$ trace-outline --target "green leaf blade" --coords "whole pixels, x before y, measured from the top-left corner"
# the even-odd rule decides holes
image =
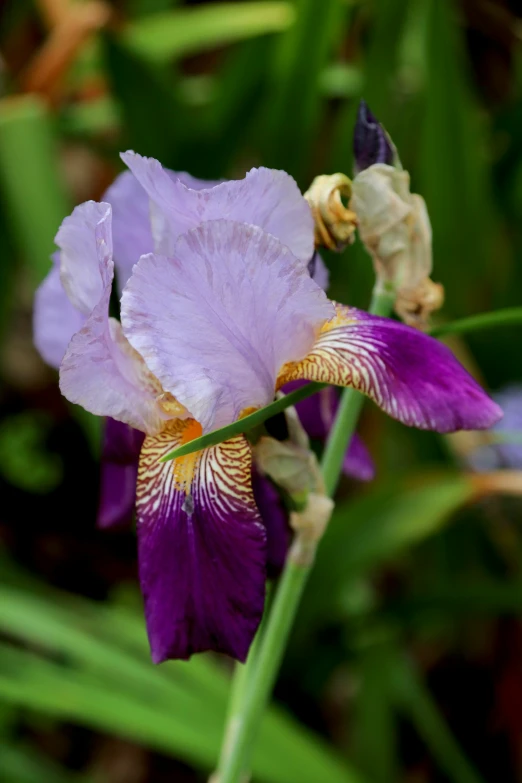
[[[163,64],[171,60],[208,49],[259,36],[284,31],[294,23],[295,13],[290,2],[244,2],[242,3],[221,3],[217,5],[203,5],[198,8],[177,10],[146,17],[128,26],[122,37],[125,43],[137,53],[152,61]]]

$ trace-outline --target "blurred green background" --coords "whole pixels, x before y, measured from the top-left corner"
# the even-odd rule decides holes
[[[137,582],[133,531],[99,533],[94,527],[98,496],[100,423],[67,405],[58,392],[56,375],[43,364],[32,345],[31,312],[34,289],[47,272],[57,226],[76,202],[99,198],[120,167],[117,151],[130,148],[203,178],[240,177],[254,164],[285,168],[304,190],[318,173],[352,172],[351,140],[357,103],[362,96],[392,135],[415,190],[426,197],[434,232],[434,280],[444,283],[447,301],[439,322],[522,303],[522,9],[516,0],[289,0],[285,2],[175,2],[171,0],[0,0],[0,782],[7,783],[186,783],[205,780],[217,757],[226,707],[231,662],[211,655],[155,667],[150,664]],[[522,779],[522,501],[491,490],[466,468],[466,455],[477,443],[473,436],[444,438],[403,428],[367,404],[360,429],[377,464],[378,478],[368,486],[345,481],[304,600],[256,751],[253,780],[263,783],[513,783]],[[522,379],[522,328],[512,327],[478,332],[450,343],[460,358],[492,391]],[[366,308],[373,282],[370,259],[357,242],[340,256],[328,255],[332,297]]]

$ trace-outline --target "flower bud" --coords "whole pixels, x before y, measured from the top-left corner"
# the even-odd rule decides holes
[[[323,494],[309,493],[306,504],[302,510],[292,512],[290,516],[290,524],[295,533],[295,537],[289,553],[289,558],[293,563],[302,567],[309,567],[313,562],[317,546],[325,531],[331,517],[334,507],[334,501]]]
[[[352,184],[352,195],[349,205],[356,214],[360,238],[373,258],[377,282],[380,287],[396,294],[395,311],[407,324],[420,328],[425,328],[430,313],[442,305],[444,295],[443,286],[432,282],[430,276],[432,269],[431,227],[424,199],[410,192],[410,178],[408,172],[402,169],[396,150],[389,136],[371,112],[365,102],[360,102],[354,134],[355,177]]]
[[[396,151],[391,139],[372,113],[365,101],[361,100],[359,104],[353,140],[354,168],[356,174],[377,163],[394,164],[397,159]]]
[[[319,482],[320,473],[315,455],[312,451],[297,445],[288,440],[282,442],[270,437],[262,437],[254,447],[254,457],[256,466],[261,473],[268,476],[279,486],[300,506],[305,500],[309,492],[315,490]]]

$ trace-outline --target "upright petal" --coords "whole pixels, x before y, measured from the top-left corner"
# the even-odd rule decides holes
[[[329,281],[329,272],[319,252],[317,250],[313,255],[308,264],[308,271],[313,280],[325,291],[328,289]]]
[[[180,175],[184,181],[161,166],[157,160],[141,156],[129,150],[121,156],[165,217],[164,236],[156,251],[170,256],[177,237],[205,221],[224,219],[256,225],[277,238],[292,251],[294,255],[304,263],[308,263],[314,251],[314,233],[313,220],[310,209],[293,178],[283,171],[265,168],[251,169],[243,179],[226,181],[209,188],[199,189],[191,181],[189,187],[183,182],[189,182],[186,175]]]
[[[126,525],[131,522],[135,504],[136,488],[139,456],[144,437],[143,433],[113,419],[108,418],[105,424],[104,440],[101,461],[100,499],[99,503],[97,525],[101,528]]]
[[[145,440],[140,461],[137,496],[139,555],[139,569],[153,662],[158,663],[170,658],[189,658],[193,653],[210,650],[226,653],[240,660],[245,658],[263,612],[265,576],[265,534],[253,495],[251,481],[251,449],[245,438],[240,436],[213,448],[173,462],[160,463],[159,458],[195,435],[196,422],[170,422],[162,433]]]
[[[55,239],[56,243],[60,249],[60,275],[63,286],[73,306],[83,314],[89,315],[98,303],[106,286],[112,282],[113,273],[111,219],[111,208],[109,204],[89,201],[77,206],[71,215],[64,219]]]
[[[117,276],[118,289],[121,292],[131,274],[133,265],[139,260],[140,256],[154,251],[151,225],[149,199],[148,194],[130,171],[125,171],[118,176],[103,196],[103,201],[109,203],[112,207],[112,226],[114,250],[114,260]]]
[[[389,415],[408,425],[443,432],[450,432],[460,429],[486,429],[501,418],[502,412],[458,362],[447,347],[427,335],[390,319],[378,317],[356,309],[337,305],[337,316],[326,325],[309,355],[304,360],[283,367],[278,382],[279,386],[297,378],[353,387],[368,395]]]
[[[81,303],[84,310],[92,304],[92,298],[97,290],[99,298],[88,312],[84,325],[71,339],[60,368],[60,388],[66,398],[96,415],[110,416],[145,432],[156,432],[162,423],[155,399],[162,390],[156,379],[151,376],[141,359],[122,336],[120,323],[108,317],[113,275],[112,246],[110,219],[111,205],[88,202],[76,208],[72,216],[65,220],[57,236],[62,243],[61,268],[66,270],[68,293]],[[95,286],[94,273],[85,271],[97,268],[98,282]]]
[[[166,390],[174,395],[207,430],[225,425],[237,419],[245,408],[263,406],[273,399],[277,372],[281,364],[304,357],[312,346],[319,328],[332,314],[333,310],[324,293],[311,279],[307,271],[281,243],[259,228],[229,221],[206,222],[179,238],[172,258],[151,255],[143,257],[135,268],[122,297],[121,317],[125,335]]]
[[[180,181],[184,186],[193,190],[208,190],[226,181],[227,180],[204,180],[193,176],[187,172],[176,172],[168,170],[172,179]]]
[[[68,344],[74,333],[82,327],[86,319],[85,315],[75,308],[70,301],[61,283],[58,263],[56,259],[49,273],[36,292],[34,301],[33,320],[33,333],[35,346],[44,360],[51,366],[58,369],[67,348]]]

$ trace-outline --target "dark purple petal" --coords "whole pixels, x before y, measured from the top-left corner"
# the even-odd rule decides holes
[[[100,497],[97,524],[99,528],[105,528],[130,524],[134,512],[139,455],[144,438],[143,433],[123,423],[108,418],[105,425],[104,442],[102,451]]]
[[[375,476],[375,466],[366,446],[358,434],[354,434],[344,458],[343,465],[343,470],[344,474],[360,481],[372,481]]]
[[[340,400],[340,392],[335,386],[329,386],[298,403],[295,407],[304,428],[310,438],[325,441],[333,424]],[[352,439],[346,453],[343,464],[343,470],[346,475],[361,481],[371,481],[375,475],[375,467],[372,459],[365,445],[359,436],[355,434]],[[283,387],[283,392],[288,393],[304,385],[307,381],[292,381]]]
[[[121,422],[108,417],[105,423],[104,440],[102,452],[102,461],[112,462],[123,465],[134,464],[138,465],[139,457],[144,438],[144,434],[130,426]]]
[[[195,422],[171,422],[160,435],[146,439],[141,453],[137,493],[137,503],[140,576],[153,661],[158,663],[170,658],[188,659],[193,653],[209,650],[226,653],[244,662],[262,615],[264,603],[266,548],[265,532],[254,499],[251,482],[251,449],[245,438],[241,436],[199,453],[172,462],[160,463],[159,458],[193,436],[189,433]]]
[[[408,425],[444,433],[462,429],[488,429],[502,417],[502,410],[482,389],[459,363],[447,347],[427,335],[393,320],[371,315],[358,309],[337,305],[337,315],[324,327],[311,352],[304,360],[287,366],[278,381],[279,388],[291,380],[304,379],[352,387],[368,395],[389,415]]]
[[[135,503],[138,466],[134,464],[125,465],[111,462],[101,462],[100,496],[97,520],[97,526],[102,529],[127,526],[132,522]]]
[[[310,438],[318,440],[324,440],[327,436],[334,419],[335,414],[338,404],[338,391],[333,387],[327,387],[317,393],[297,403],[295,407],[302,425]],[[285,384],[282,391],[287,394],[305,385],[308,381],[296,380]]]
[[[255,501],[259,510],[266,532],[267,550],[267,574],[269,578],[275,578],[283,568],[290,540],[290,532],[288,512],[277,489],[269,479],[254,470],[252,476],[252,484]]]
[[[355,167],[357,173],[376,163],[383,163],[392,165],[394,160],[394,149],[386,132],[369,109],[365,101],[360,100],[354,134],[353,144]]]
[[[335,312],[324,293],[311,279],[304,266],[273,236],[252,225],[222,220],[205,222],[180,237],[172,258],[153,255],[141,257],[122,295],[121,316],[125,336],[166,390],[188,409],[205,431],[225,425],[237,419],[245,408],[266,405],[273,399],[277,373],[283,364],[306,355],[312,346],[318,329]]]

